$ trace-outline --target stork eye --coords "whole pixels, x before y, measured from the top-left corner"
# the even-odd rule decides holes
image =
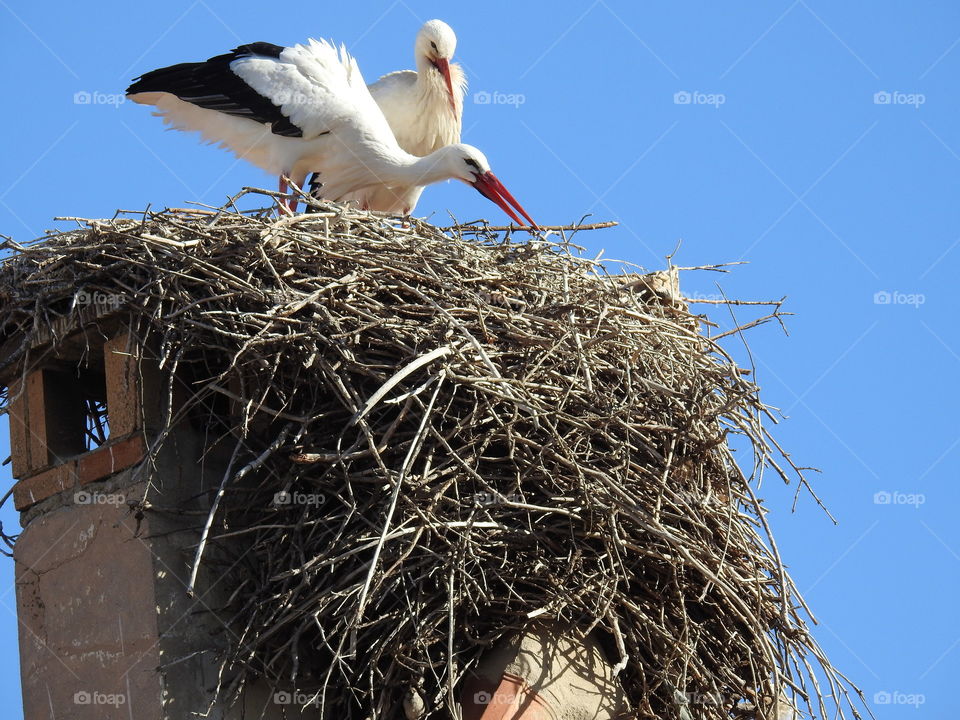
[[[467,165],[479,171],[480,167],[477,161],[471,158],[465,158],[464,160]]]
[[[436,43],[432,41],[431,44],[432,49],[436,51],[437,50],[438,50]]]

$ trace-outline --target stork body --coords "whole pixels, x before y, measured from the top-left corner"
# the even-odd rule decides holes
[[[466,79],[461,67],[451,61],[456,48],[456,35],[447,24],[439,20],[430,20],[422,26],[415,41],[414,54],[417,70],[400,70],[383,76],[368,88],[383,113],[400,147],[414,156],[426,156],[442,147],[460,142],[464,94],[466,89]],[[362,208],[394,214],[409,215],[415,207],[424,188],[420,186],[404,189],[384,185],[367,188],[345,199]],[[322,182],[318,177],[311,181],[311,190],[316,191]]]
[[[447,145],[420,159],[402,149],[366,85],[356,62],[342,46],[339,50],[329,43],[310,39],[306,44],[286,48],[265,43],[248,44],[202,63],[186,63],[146,73],[128,88],[128,96],[136,102],[154,106],[167,123],[178,129],[199,132],[205,140],[216,143],[280,178],[288,177],[300,188],[311,170],[319,174],[324,200],[344,201],[352,193],[380,186],[395,188],[400,194],[410,194],[417,188],[448,179],[457,179],[472,185],[520,224],[511,204],[533,225],[532,220],[492,173],[481,151],[466,145]]]

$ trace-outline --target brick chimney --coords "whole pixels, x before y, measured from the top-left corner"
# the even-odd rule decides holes
[[[0,383],[7,391],[15,504],[23,529],[14,551],[24,714],[25,720],[185,719],[202,712],[211,719],[238,717],[284,717],[284,707],[263,690],[249,689],[242,708],[222,709],[211,702],[217,679],[214,655],[222,637],[231,632],[215,613],[228,591],[215,578],[200,574],[192,598],[186,589],[199,527],[209,508],[210,487],[215,487],[224,472],[197,432],[181,421],[167,433],[160,452],[152,453],[167,405],[177,402],[175,391],[169,399],[155,355],[131,327],[133,315],[94,305],[35,339],[26,357],[9,363],[8,354],[23,341],[12,337],[0,350]]]

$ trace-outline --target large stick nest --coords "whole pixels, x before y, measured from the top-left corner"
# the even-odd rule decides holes
[[[5,335],[31,336],[78,309],[77,296],[121,296],[159,356],[169,384],[168,427],[189,415],[229,457],[220,497],[210,492],[209,519],[195,561],[214,569],[229,587],[220,694],[233,698],[253,679],[311,694],[331,717],[401,717],[399,696],[410,684],[424,688],[429,709],[443,708],[456,698],[458,681],[496,639],[545,621],[595,633],[607,649],[637,718],[775,717],[784,694],[814,717],[842,717],[846,683],[823,656],[803,620],[804,607],[778,556],[755,488],[765,468],[802,485],[802,478],[764,429],[769,413],[750,380],[682,304],[651,291],[638,275],[614,275],[577,253],[563,234],[522,242],[463,227],[445,232],[418,220],[406,225],[332,205],[317,214],[277,220],[267,213],[241,213],[231,208],[212,213],[173,211],[123,214],[20,247],[0,265],[0,301]],[[747,453],[736,462],[729,437]]]

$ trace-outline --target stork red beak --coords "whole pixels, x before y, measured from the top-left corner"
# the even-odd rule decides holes
[[[493,173],[489,171],[482,175],[478,175],[472,184],[484,197],[493,202],[499,207],[518,225],[523,226],[523,222],[518,217],[513,210],[514,207],[528,222],[531,228],[539,230],[538,226],[530,216]]]
[[[450,106],[455,114],[456,112],[456,104],[452,79],[450,69],[449,61],[445,58],[436,58],[431,61],[444,78],[448,90]]]

